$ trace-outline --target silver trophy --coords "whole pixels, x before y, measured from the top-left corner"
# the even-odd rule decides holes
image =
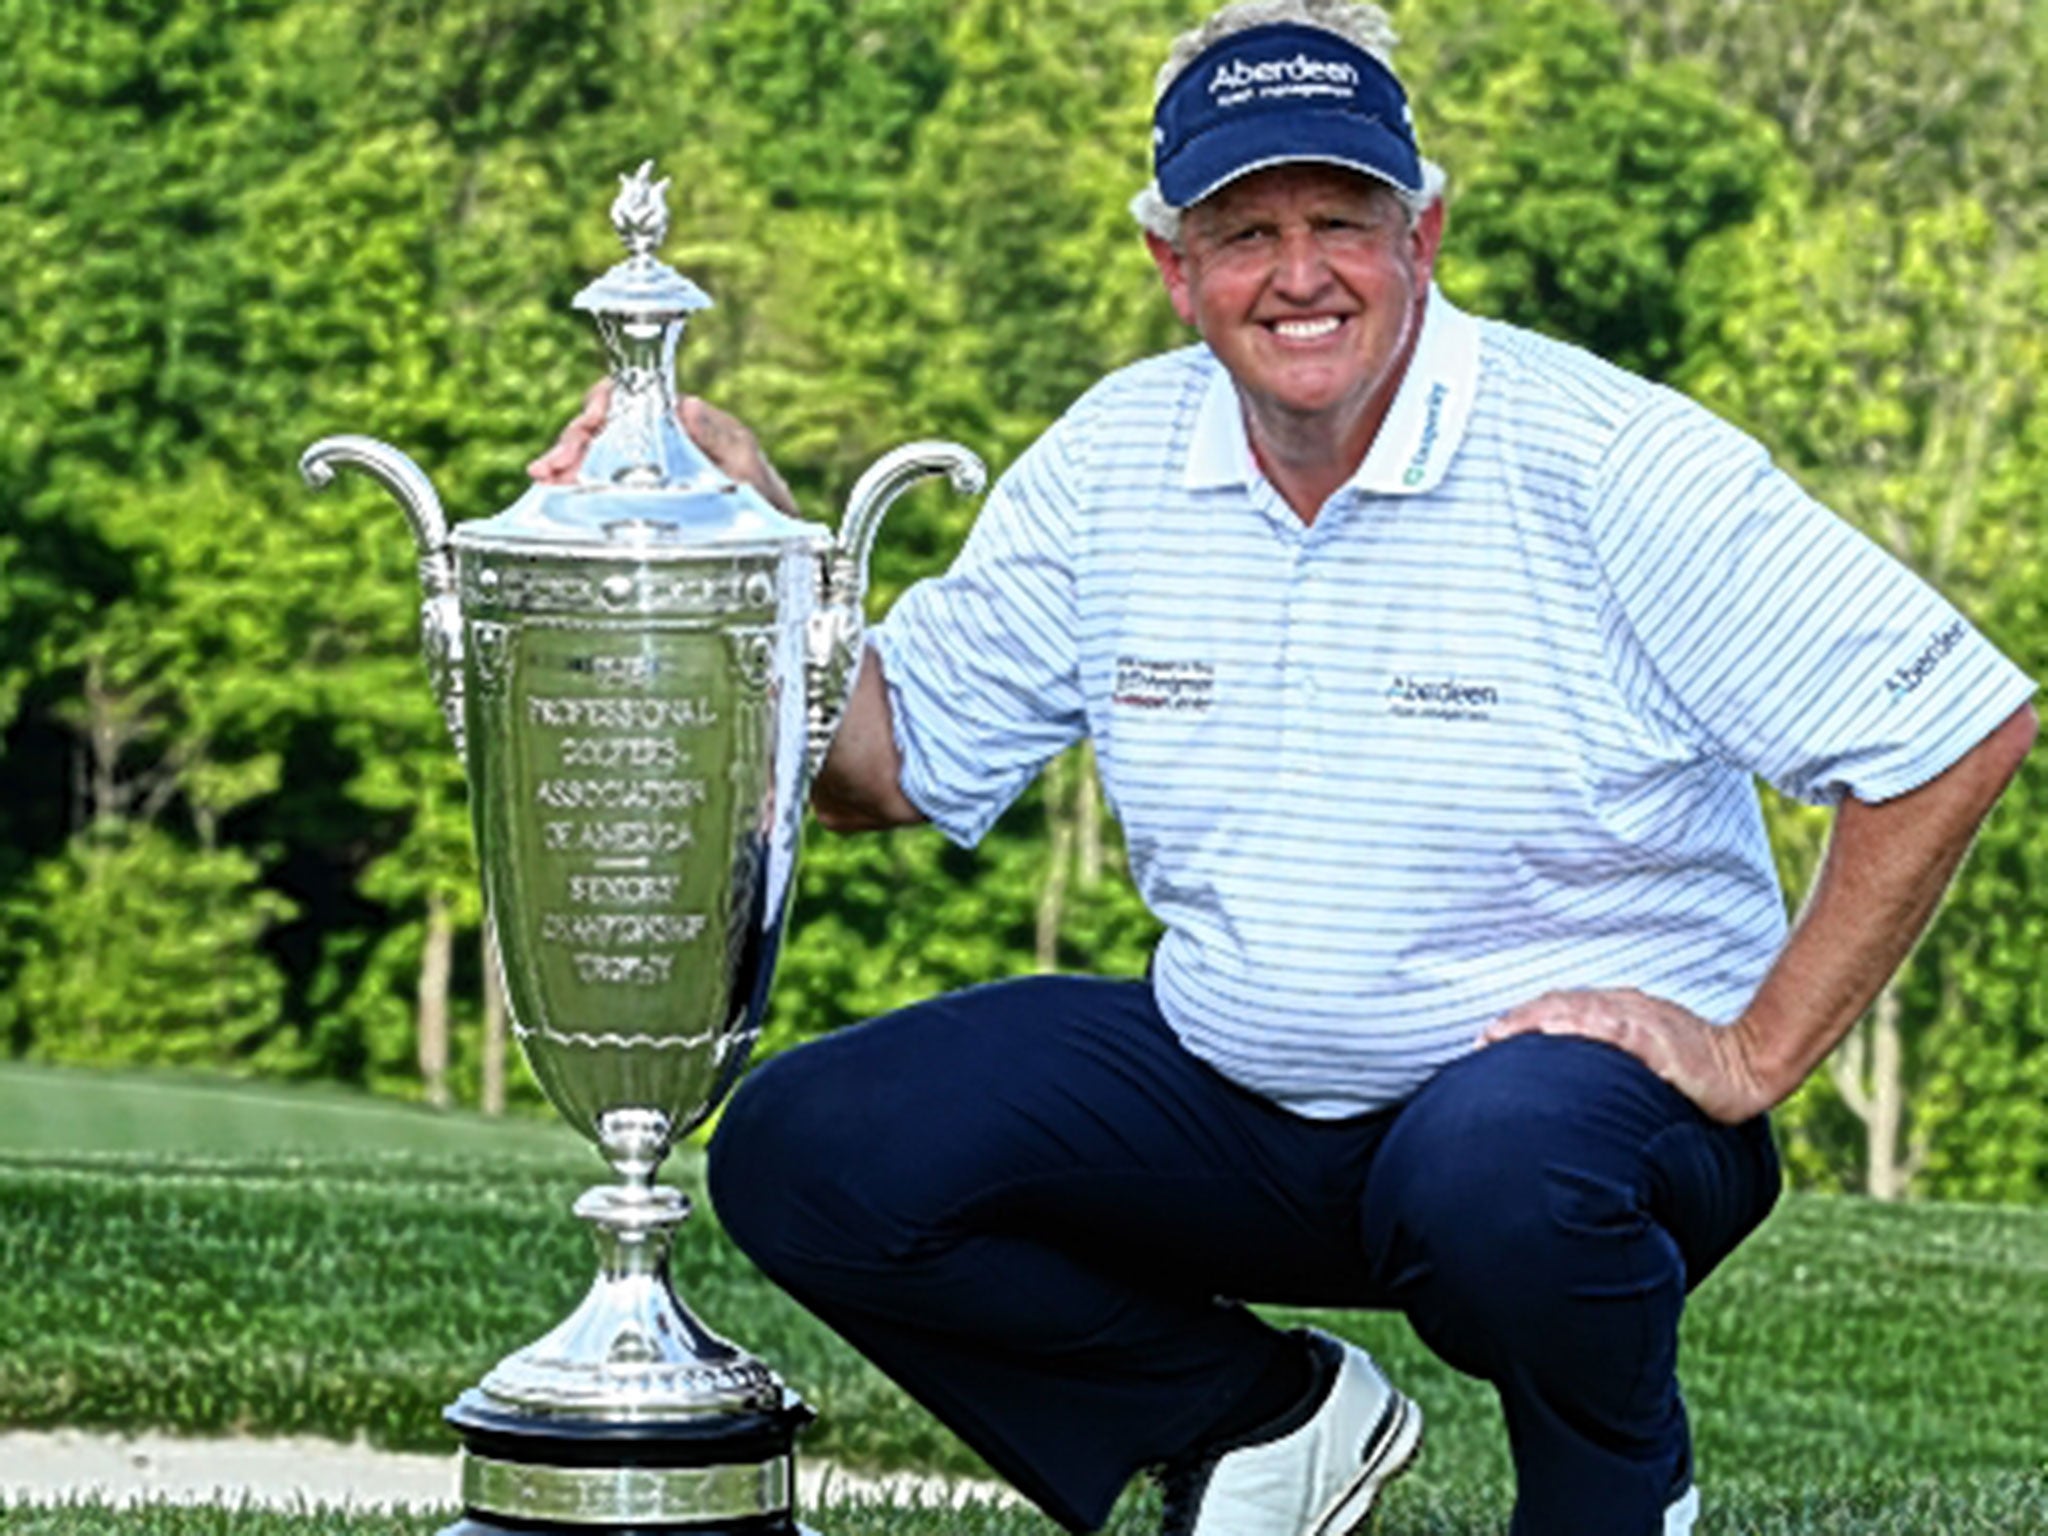
[[[811,1415],[765,1363],[699,1324],[671,1290],[668,1252],[690,1202],[654,1177],[669,1148],[711,1113],[745,1068],[767,998],[789,896],[806,789],[839,724],[861,651],[868,555],[880,518],[903,489],[937,471],[971,495],[985,482],[981,461],[957,444],[916,443],[885,456],[857,483],[839,533],[787,517],[714,466],[677,426],[673,365],[686,318],[711,300],[653,254],[667,233],[666,182],[653,183],[651,163],[623,182],[611,218],[630,255],[574,299],[598,324],[613,368],[610,413],[573,486],[534,485],[506,512],[449,529],[432,484],[402,452],[366,437],[327,437],[304,452],[301,473],[318,488],[343,465],[362,469],[400,500],[419,546],[427,669],[467,770],[486,901],[516,1034],[547,1097],[605,1155],[620,1182],[590,1189],[573,1207],[596,1234],[599,1277],[567,1321],[503,1361],[447,1413],[464,1438],[462,1536],[539,1531],[794,1532],[794,1436]]]

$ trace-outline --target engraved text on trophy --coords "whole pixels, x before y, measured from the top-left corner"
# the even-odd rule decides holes
[[[657,987],[675,978],[678,952],[703,940],[709,922],[705,912],[685,909],[683,860],[700,839],[692,814],[709,799],[704,770],[720,723],[720,706],[708,695],[665,692],[658,659],[641,652],[568,656],[557,674],[562,686],[524,698],[524,723],[542,776],[533,789],[542,845],[556,889],[539,916],[539,943],[565,952],[579,982],[590,987]]]

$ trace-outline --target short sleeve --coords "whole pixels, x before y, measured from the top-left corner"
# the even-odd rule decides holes
[[[1755,442],[1678,395],[1659,389],[1618,432],[1601,468],[1591,513],[1591,535],[1623,622],[1665,697],[1659,703],[1686,727],[1703,752],[1763,777],[1784,793],[1814,803],[1836,803],[1845,792],[1871,803],[1893,798],[1936,778],[2032,696],[2035,686],[1936,591],[1888,553],[1804,493]]]
[[[959,557],[945,575],[911,586],[871,636],[888,681],[904,795],[941,830],[964,847],[975,844],[1050,758],[1079,739],[1086,725],[1079,684],[1075,562],[1077,508],[1070,451],[1055,426],[1002,477],[983,509]]]

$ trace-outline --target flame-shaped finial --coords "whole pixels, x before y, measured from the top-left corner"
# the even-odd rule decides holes
[[[671,181],[665,178],[656,184],[651,179],[654,161],[643,162],[633,176],[620,176],[621,190],[611,209],[611,218],[617,233],[633,257],[647,257],[665,240],[669,224],[666,196]]]
[[[629,255],[576,295],[574,307],[594,316],[611,360],[614,390],[604,427],[584,458],[583,481],[614,486],[695,488],[714,481],[717,471],[681,430],[675,415],[674,358],[687,316],[712,304],[700,288],[653,254],[668,234],[667,180],[653,181],[654,161],[646,160],[632,176],[622,176],[610,218]]]

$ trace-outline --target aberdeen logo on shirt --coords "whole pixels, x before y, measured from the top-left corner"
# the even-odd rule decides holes
[[[1120,708],[1201,713],[1213,708],[1216,678],[1214,665],[1200,660],[1168,660],[1122,656],[1117,659],[1112,703]]]
[[[1502,701],[1499,689],[1494,685],[1468,682],[1452,677],[1440,679],[1396,674],[1388,686],[1389,713],[1396,716],[1454,720],[1486,720]]]
[[[1954,620],[1938,632],[1912,661],[1894,671],[1885,681],[1887,691],[1895,700],[1915,691],[1941,663],[1965,638],[1966,628],[1961,620]]]

